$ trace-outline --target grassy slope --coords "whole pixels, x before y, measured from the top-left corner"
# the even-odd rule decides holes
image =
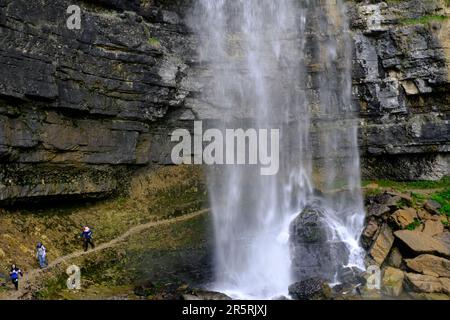
[[[441,222],[446,226],[449,226],[450,220],[450,177],[445,177],[439,181],[420,181],[402,182],[386,180],[368,181],[370,180],[363,181],[363,185],[366,195],[372,195],[384,192],[385,191],[394,191],[407,194],[411,197],[413,206],[420,210],[424,203],[429,200],[433,200],[437,202],[441,205],[440,212],[442,216]],[[420,225],[420,221],[417,221],[415,224],[411,225],[409,229],[414,229]]]
[[[178,287],[184,285],[187,278],[192,279],[197,273],[204,272],[200,263],[193,253],[197,250],[206,252],[205,230],[207,230],[208,219],[204,215],[194,219],[171,225],[151,229],[133,236],[121,246],[109,249],[94,255],[84,257],[71,262],[81,266],[82,280],[82,290],[78,291],[67,290],[65,284],[67,277],[64,273],[65,266],[48,276],[44,289],[37,292],[38,299],[98,299],[114,297],[124,299],[138,299],[133,290],[136,284],[152,281],[154,287],[149,293],[149,299],[161,298],[160,293],[165,291],[167,287]]]
[[[49,259],[64,255],[79,249],[81,244],[79,237],[81,225],[87,223],[94,229],[95,241],[99,243],[106,242],[118,236],[133,226],[151,221],[168,218],[198,210],[203,206],[206,194],[203,188],[203,177],[199,168],[191,167],[164,167],[154,171],[146,171],[137,173],[133,179],[130,195],[110,200],[106,200],[94,203],[72,204],[63,204],[59,207],[30,209],[1,209],[0,214],[0,273],[6,273],[10,264],[14,262],[25,270],[37,267],[34,249],[37,242],[42,241],[47,246]]]

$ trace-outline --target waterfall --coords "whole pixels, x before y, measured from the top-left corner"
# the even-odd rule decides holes
[[[199,59],[209,72],[203,78],[202,101],[219,110],[223,117],[220,128],[275,128],[280,130],[280,166],[278,174],[271,176],[262,176],[257,165],[234,165],[212,166],[208,168],[208,180],[215,235],[215,268],[216,280],[213,288],[238,298],[271,298],[287,294],[288,286],[295,280],[291,268],[291,255],[289,247],[289,224],[308,204],[319,201],[331,230],[329,241],[343,241],[348,249],[348,264],[362,266],[362,256],[358,241],[364,218],[363,203],[360,188],[360,173],[357,140],[357,118],[351,95],[351,44],[344,6],[341,1],[277,0],[198,0],[189,23],[200,38]]]

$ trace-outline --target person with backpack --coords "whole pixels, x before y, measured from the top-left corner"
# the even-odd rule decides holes
[[[23,277],[23,274],[21,270],[14,264],[11,267],[10,274],[10,278],[12,282],[15,287],[16,290],[18,290],[19,282],[19,275]]]
[[[46,249],[44,245],[40,242],[39,241],[36,248],[37,252],[37,257],[41,269],[45,268],[48,264],[47,265],[46,253]]]
[[[87,251],[88,249],[88,245],[92,245],[91,246],[93,250],[95,247],[95,246],[92,239],[93,239],[92,230],[87,226],[86,225],[83,229],[83,231],[81,234],[81,236],[83,240],[84,246],[84,250]]]

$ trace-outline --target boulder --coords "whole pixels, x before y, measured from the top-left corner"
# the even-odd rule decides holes
[[[429,215],[431,216],[428,220],[438,221],[441,222],[445,217],[441,215]]]
[[[361,287],[357,287],[356,291],[358,292],[361,297],[365,300],[378,300],[382,299],[381,289],[368,289],[367,286],[363,286]]]
[[[324,214],[321,209],[308,206],[303,210],[291,224],[291,237],[300,240],[304,243],[314,243],[326,241],[328,237],[327,234],[327,229]]]
[[[395,268],[400,268],[402,264],[403,259],[402,255],[400,251],[397,247],[393,247],[389,255],[387,262],[388,265]]]
[[[394,237],[391,230],[387,224],[384,224],[381,229],[376,239],[369,252],[369,253],[378,265],[380,265],[383,263],[390,251],[394,241]]]
[[[450,295],[450,278],[439,278],[440,281],[442,285],[442,289],[443,293],[445,293],[449,295]]]
[[[399,196],[395,195],[390,195],[390,197],[387,202],[386,202],[383,204],[393,209],[397,208],[399,204],[399,202],[403,199]]]
[[[367,212],[369,216],[373,216],[380,217],[390,212],[390,208],[387,206],[382,204],[374,203],[368,207]]]
[[[444,229],[444,226],[440,220],[427,220],[426,222],[425,220],[423,232],[424,233],[430,236],[434,236],[443,233]]]
[[[422,232],[417,231],[405,230],[395,231],[394,235],[410,248],[413,251],[417,254],[436,254],[446,256],[450,256],[450,250],[446,247],[444,243]]]
[[[185,300],[206,300],[210,301],[215,300],[215,301],[224,300],[232,300],[230,297],[225,294],[218,292],[202,290],[194,290],[193,292],[189,293],[182,294],[182,299]]]
[[[396,194],[388,193],[389,192],[385,192],[381,194],[375,196],[375,201],[380,204],[389,207],[396,207],[398,203],[402,198],[402,197]]]
[[[335,241],[328,241],[328,236],[331,231],[323,212],[320,208],[308,206],[294,219],[290,226],[290,249],[291,259],[294,281],[300,281],[314,277],[319,277],[331,282],[342,265],[347,265],[349,253],[347,248],[343,242]]]
[[[323,279],[315,277],[316,278],[310,278],[290,285],[288,289],[290,294],[292,298],[299,300],[306,300],[331,299],[331,289],[328,285]]]
[[[338,278],[345,288],[353,286],[353,287],[359,285],[364,284],[366,283],[366,279],[364,277],[364,272],[358,268],[356,267],[343,267],[345,268],[341,268],[338,272]]]
[[[404,273],[402,270],[395,268],[389,267],[384,270],[384,273],[382,281],[382,289],[384,293],[390,296],[396,297],[400,296],[403,291],[403,287]]]
[[[418,210],[417,213],[418,217],[422,220],[428,220],[432,218],[433,217],[428,211],[421,209],[422,210]]]
[[[409,295],[415,300],[428,300],[432,301],[437,300],[437,301],[450,300],[450,296],[446,295],[448,294],[438,293],[420,293],[410,292]]]
[[[433,238],[439,241],[446,246],[449,251],[450,251],[450,232],[446,230],[443,233],[435,236]]]
[[[410,273],[406,273],[406,277],[407,283],[414,291],[428,293],[446,293],[450,292],[450,278],[440,278],[432,276]]]
[[[414,222],[417,217],[417,213],[415,209],[411,208],[408,208],[404,209],[400,209],[395,212],[394,213],[391,217],[392,221],[401,229],[404,229],[409,225]]]
[[[391,197],[390,195],[385,192],[381,193],[379,193],[375,195],[372,197],[370,198],[374,201],[373,202],[380,204],[384,204],[388,203]]]
[[[407,259],[405,260],[407,267],[417,272],[427,275],[433,276],[448,277],[450,278],[450,260],[432,255],[427,254],[423,254],[413,259]]]
[[[441,292],[442,290],[442,285],[438,278],[433,276],[416,274],[412,273],[406,273],[406,278],[407,282],[414,291],[430,293]]]
[[[406,195],[408,194],[393,192],[392,191],[387,193],[392,196],[391,200],[390,202],[394,204],[391,205],[398,205],[399,202],[401,202],[406,205],[408,206],[412,206],[413,205],[413,201],[411,197],[412,196]],[[396,201],[395,203],[392,202]]]
[[[438,202],[431,200],[431,199],[426,201],[423,207],[429,212],[432,214],[440,214],[439,208],[440,210],[441,206]]]
[[[361,237],[362,243],[365,248],[369,248],[379,228],[377,220],[373,217],[371,217],[366,224]]]

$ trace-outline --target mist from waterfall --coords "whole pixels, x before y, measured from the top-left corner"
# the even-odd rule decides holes
[[[348,264],[362,266],[362,254],[359,245],[359,236],[362,229],[364,214],[360,185],[359,155],[357,145],[357,121],[351,95],[351,45],[344,4],[338,1],[278,0],[198,0],[189,23],[200,38],[199,58],[207,73],[203,80],[201,99],[224,115],[220,128],[275,128],[280,130],[280,171],[275,176],[261,176],[259,166],[235,165],[212,166],[208,168],[208,180],[215,235],[215,289],[237,298],[271,298],[287,294],[288,287],[293,281],[289,245],[289,224],[307,204],[318,201],[325,212],[331,231],[329,241],[344,241],[349,251]]]

